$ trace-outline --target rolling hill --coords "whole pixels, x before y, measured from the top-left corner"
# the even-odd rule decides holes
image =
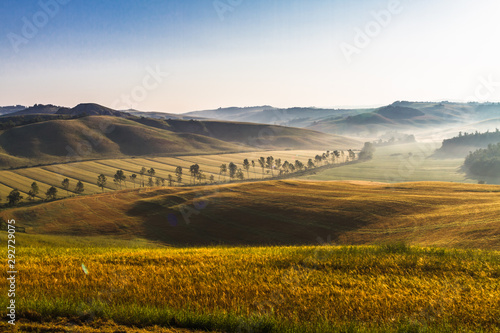
[[[168,121],[130,116],[126,119],[112,112],[113,116],[81,116],[75,119],[51,120],[10,128],[0,132],[0,168],[27,166],[39,164],[55,163],[102,158],[117,158],[131,156],[164,155],[228,152],[271,149],[329,149],[356,148],[360,146],[360,142],[346,138],[303,129],[266,125],[225,122],[209,122],[174,120]],[[88,113],[89,105],[83,105],[72,110],[76,112]],[[92,112],[106,113],[110,110],[91,107]]]
[[[500,222],[497,218],[500,214],[500,186],[424,182],[392,185],[381,183],[342,182],[269,181],[263,182],[200,187],[162,188],[150,190],[131,190],[67,199],[31,207],[10,209],[0,212],[1,217],[18,219],[29,233],[40,234],[115,237],[125,239],[141,238],[177,246],[193,246],[218,244],[235,245],[282,245],[315,244],[318,238],[328,239],[337,244],[369,244],[391,241],[405,241],[416,245],[500,249]]]

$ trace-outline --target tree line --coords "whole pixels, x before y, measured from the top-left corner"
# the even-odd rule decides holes
[[[500,142],[496,144],[489,144],[486,149],[479,149],[474,152],[470,152],[466,158],[463,165],[465,170],[472,175],[488,177],[500,177]]]
[[[343,161],[347,162],[356,160],[356,153],[349,148],[348,152],[336,150],[317,155],[304,163],[299,160],[290,162],[273,156],[264,157],[254,160],[244,159],[240,165],[233,162],[223,163],[219,167],[217,182],[213,173],[209,177],[196,163],[187,168],[189,172],[189,184],[214,184],[221,181],[226,182],[228,177],[230,181],[248,179],[252,179],[249,173],[252,167],[253,174],[257,174],[256,168],[260,169],[262,180],[266,175],[273,177],[287,175],[302,171]],[[127,174],[121,169],[117,170],[112,179],[117,191],[127,187],[127,181],[133,184],[133,188],[139,187],[172,186],[177,183],[180,187],[185,176],[183,166],[177,166],[173,175],[168,173],[167,178],[158,177],[154,168],[143,167],[136,173]],[[18,189],[13,189],[7,197],[7,204],[14,207],[24,198]],[[373,144],[365,142],[365,146],[358,156],[361,161],[371,158],[374,150]],[[33,182],[28,193],[28,200],[33,201],[41,194],[37,182]],[[57,200],[58,188],[51,186],[45,193],[45,201]],[[108,184],[108,178],[103,173],[97,177],[96,183],[103,193]],[[78,194],[83,194],[85,190],[83,182],[79,180],[72,191]],[[65,178],[61,183],[61,188],[69,195],[71,185],[69,179]]]

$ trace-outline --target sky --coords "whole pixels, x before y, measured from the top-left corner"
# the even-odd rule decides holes
[[[155,0],[147,1],[125,0],[1,0],[0,5],[0,105],[16,105],[51,104],[72,107],[80,103],[96,103],[117,109],[133,109],[178,113],[223,107],[270,105],[277,107],[352,107],[385,105],[399,100],[422,101],[500,101],[500,45],[497,40],[500,30],[500,0],[355,0]]]

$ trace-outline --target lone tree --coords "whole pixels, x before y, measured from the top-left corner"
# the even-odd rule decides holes
[[[8,204],[11,206],[14,206],[18,204],[23,198],[20,193],[17,189],[13,189],[9,194],[7,197]]]
[[[69,193],[69,184],[70,186],[69,180],[70,179],[66,178],[62,181],[61,185],[62,183],[62,187],[66,192],[68,196]]]
[[[232,162],[230,162],[229,167],[229,173],[230,179],[233,179],[235,177],[237,169],[238,169],[236,165]]]
[[[365,142],[364,146],[358,156],[359,160],[368,160],[372,159],[376,148],[375,147],[372,143],[368,142]]]
[[[211,184],[215,183],[215,179],[214,175],[211,175],[209,179],[209,180]]]
[[[148,185],[149,187],[153,187],[154,186],[154,182],[152,177],[149,177],[148,181]]]
[[[254,174],[255,177],[255,162],[253,159],[251,162]]]
[[[76,186],[75,188],[75,192],[79,194],[83,193],[84,191],[84,184],[80,181],[79,181]]]
[[[220,168],[219,177],[219,182],[220,180],[220,175],[223,174],[224,174],[224,178],[226,176],[227,172],[227,165],[225,164],[221,164]],[[224,179],[225,181],[225,178]]]
[[[46,199],[47,201],[51,200],[55,200],[56,199],[58,190],[53,186],[49,188],[46,193]]]
[[[299,170],[297,171],[301,171],[303,170],[305,166],[304,165],[301,161],[297,160],[295,162],[295,169]]]
[[[136,174],[131,174],[133,175],[129,176],[131,181],[132,181],[132,182],[134,186],[135,189],[136,180],[137,176]]]
[[[34,181],[31,185],[31,188],[29,192],[28,193],[30,200],[34,200],[34,199],[39,193],[39,188],[37,183],[35,182]]]
[[[175,171],[175,173],[177,178],[177,182],[180,184],[182,181],[182,179],[183,171],[181,166],[178,166]]]
[[[247,177],[249,180],[250,176],[249,178],[249,173],[250,163],[248,159],[244,159],[243,163],[243,167],[247,172]]]
[[[168,180],[169,186],[172,187],[173,183],[173,178],[171,174],[168,174],[167,178]]]
[[[143,187],[145,186],[144,181],[144,176],[146,173],[146,168],[144,167],[143,166],[139,172],[140,176],[141,174],[141,186]]]
[[[106,186],[107,180],[106,176],[104,174],[100,174],[97,179],[97,184],[102,190],[103,193],[104,191],[104,187]]]

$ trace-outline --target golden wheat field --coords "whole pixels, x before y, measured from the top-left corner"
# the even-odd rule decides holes
[[[45,199],[45,194],[48,188],[55,186],[58,190],[58,197],[65,197],[77,194],[74,190],[78,180],[83,182],[85,190],[84,194],[91,194],[100,193],[102,189],[97,186],[97,177],[102,173],[109,179],[103,191],[113,191],[119,189],[113,182],[113,177],[117,170],[122,169],[128,177],[121,188],[131,188],[138,187],[141,182],[148,178],[148,174],[141,178],[140,171],[144,166],[147,170],[154,168],[156,172],[155,177],[166,179],[171,175],[176,180],[175,170],[180,165],[183,169],[183,180],[179,183],[174,183],[183,185],[191,183],[189,167],[195,163],[199,164],[201,170],[207,177],[206,182],[212,174],[216,181],[225,181],[229,179],[228,174],[219,176],[221,164],[235,163],[238,167],[243,169],[242,164],[244,159],[255,162],[255,168],[251,166],[248,172],[244,170],[244,178],[269,178],[271,174],[262,171],[258,162],[259,157],[272,156],[276,159],[292,162],[299,160],[305,164],[309,158],[313,158],[318,154],[323,154],[325,151],[303,150],[295,151],[271,151],[210,155],[167,157],[112,159],[79,162],[9,170],[0,170],[0,197],[3,201],[13,188],[19,189],[26,201],[31,184],[36,181],[40,187],[40,191],[36,199]],[[68,178],[70,182],[69,191],[65,191],[62,186],[62,180]],[[132,174],[136,174],[137,178],[134,182],[129,178]]]
[[[401,243],[378,246],[335,246],[200,248],[177,249],[152,247],[146,248],[103,243],[98,246],[83,246],[75,241],[72,247],[66,247],[71,238],[62,239],[20,234],[18,249],[20,280],[18,312],[25,322],[63,327],[69,332],[82,326],[90,327],[98,322],[142,328],[156,326],[227,332],[372,332],[399,331],[418,332],[423,329],[433,332],[480,331],[496,332],[500,330],[500,252],[411,247]],[[81,269],[84,263],[88,274]],[[4,304],[6,295],[1,295]]]

